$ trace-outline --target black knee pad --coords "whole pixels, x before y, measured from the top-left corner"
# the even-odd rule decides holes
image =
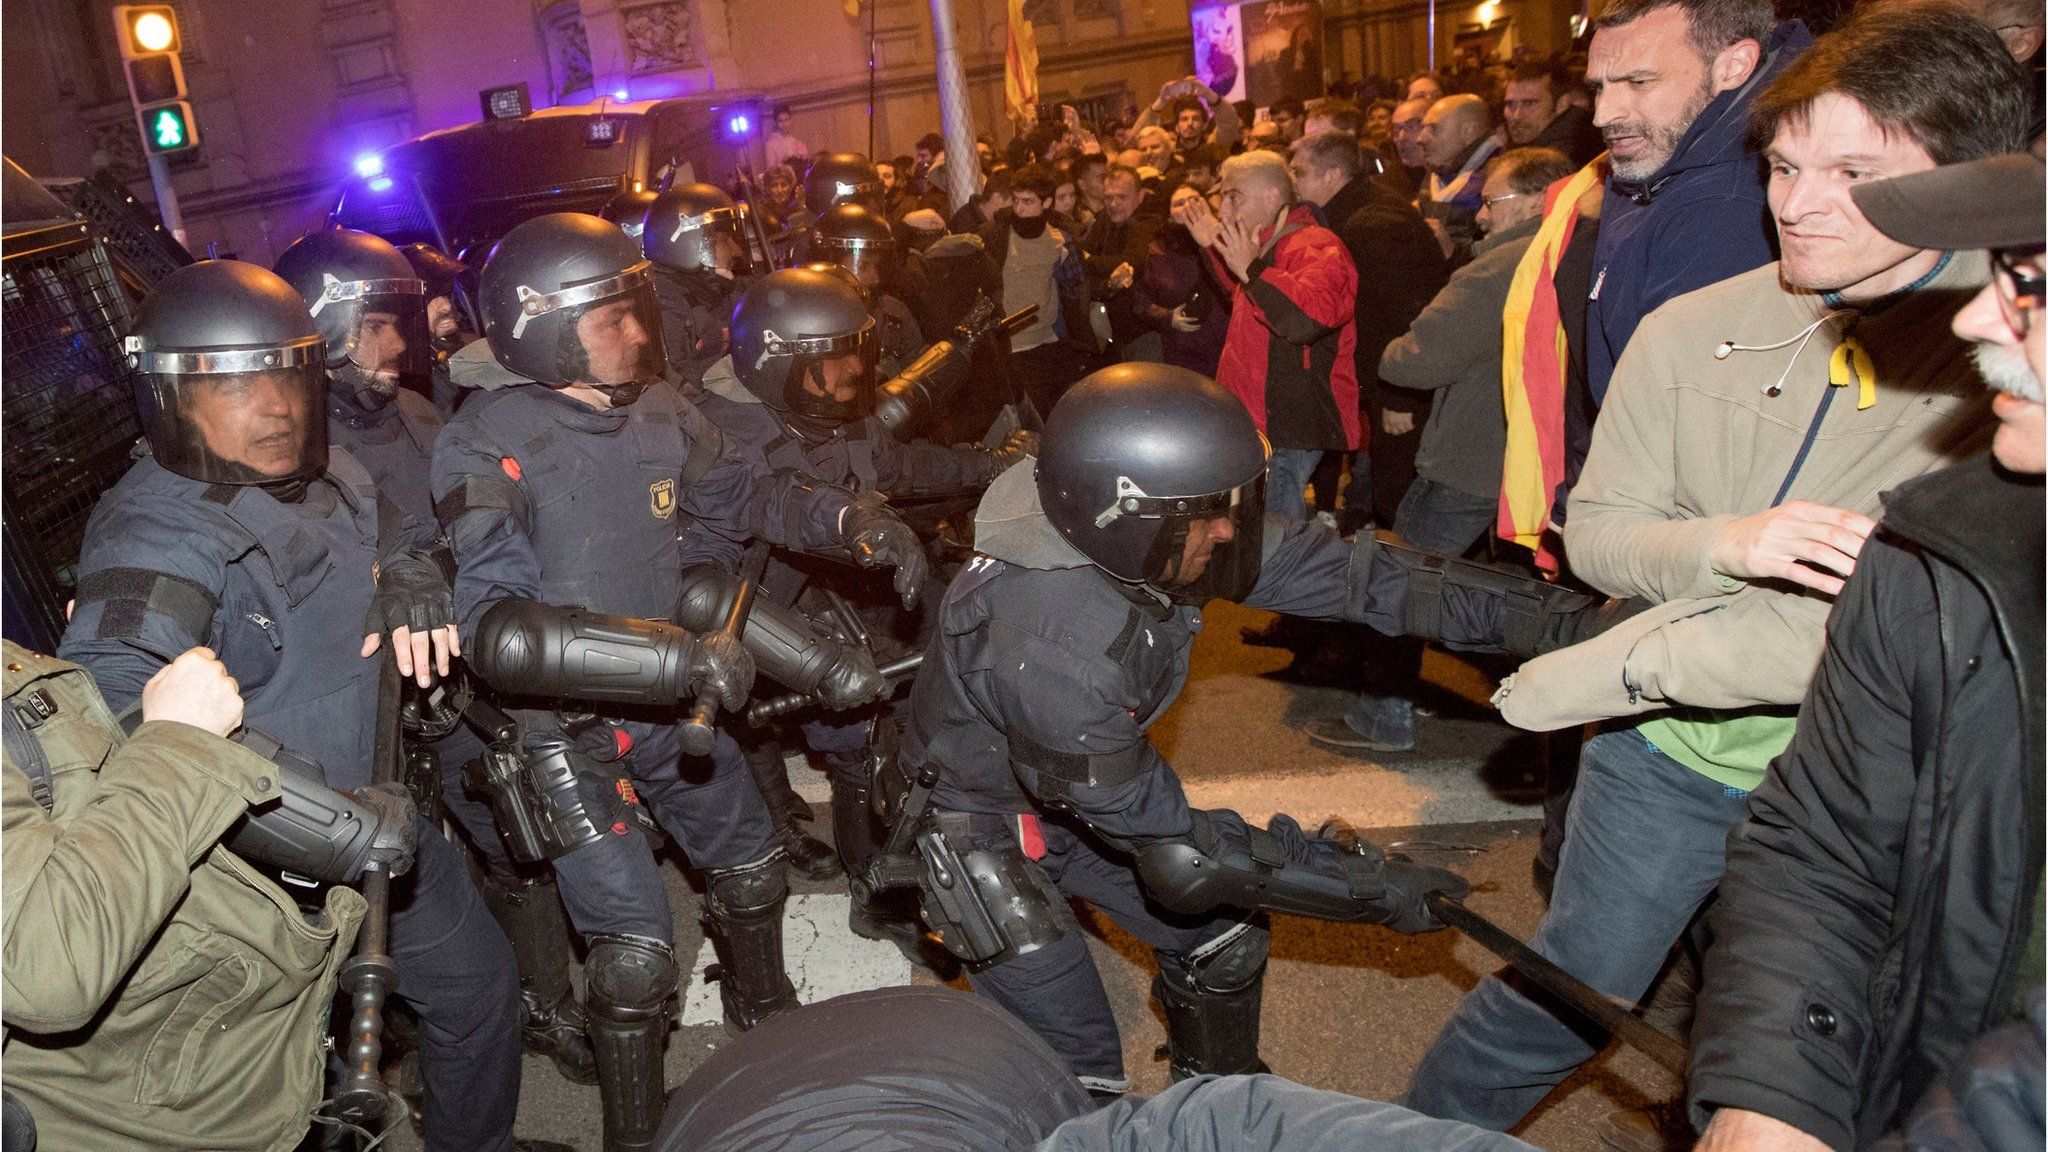
[[[593,1017],[635,1021],[661,1012],[677,988],[678,975],[672,945],[645,937],[607,934],[591,936],[585,970],[588,989],[588,1010]]]
[[[1160,954],[1162,975],[1186,991],[1199,995],[1217,995],[1241,992],[1261,980],[1266,967],[1270,945],[1270,932],[1262,918],[1238,924],[1185,954]]]
[[[776,908],[786,899],[789,892],[786,855],[778,849],[761,860],[734,868],[706,872],[708,911],[714,920],[742,919],[760,915]]]

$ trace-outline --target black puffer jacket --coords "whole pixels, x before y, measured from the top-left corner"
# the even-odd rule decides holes
[[[2010,477],[1982,458],[1911,482],[1886,495],[1883,527],[1869,542],[1829,621],[1827,649],[1802,709],[1795,740],[1751,799],[1750,817],[1731,835],[1695,1028],[1691,1100],[1699,1123],[1716,1107],[1742,1108],[1782,1119],[1840,1150],[1870,1146],[1986,1031],[2007,1021],[2024,989],[2014,987],[2043,873],[2043,489],[2040,481]]]

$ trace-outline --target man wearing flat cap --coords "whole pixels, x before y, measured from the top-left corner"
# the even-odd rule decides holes
[[[1996,432],[1991,453],[1905,483],[1883,496],[1884,515],[1832,610],[1823,659],[1799,714],[1794,740],[1750,799],[1748,819],[1730,835],[1695,1025],[1690,1104],[1704,1131],[1699,1152],[1888,1148],[2042,1148],[2044,454],[2044,166],[2032,155],[2002,155],[1855,186],[1850,194],[1871,225],[1900,244],[1935,250],[1989,249],[1993,276],[1952,322],[1995,396]]]

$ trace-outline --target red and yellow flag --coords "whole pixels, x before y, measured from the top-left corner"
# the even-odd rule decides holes
[[[1005,100],[1006,112],[1013,122],[1022,123],[1030,119],[1038,101],[1038,55],[1033,24],[1024,16],[1022,0],[1008,0],[1005,57]]]
[[[1555,575],[1560,562],[1546,537],[1555,495],[1565,473],[1565,401],[1567,350],[1555,282],[1556,268],[1583,213],[1596,210],[1606,174],[1604,156],[1547,189],[1543,222],[1516,270],[1503,313],[1502,387],[1508,429],[1496,535],[1534,551],[1539,568]]]

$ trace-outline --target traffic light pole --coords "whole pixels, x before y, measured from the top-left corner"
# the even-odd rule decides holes
[[[160,214],[165,228],[180,245],[189,248],[175,189],[166,157],[162,154],[151,151],[145,146],[149,170]]]

